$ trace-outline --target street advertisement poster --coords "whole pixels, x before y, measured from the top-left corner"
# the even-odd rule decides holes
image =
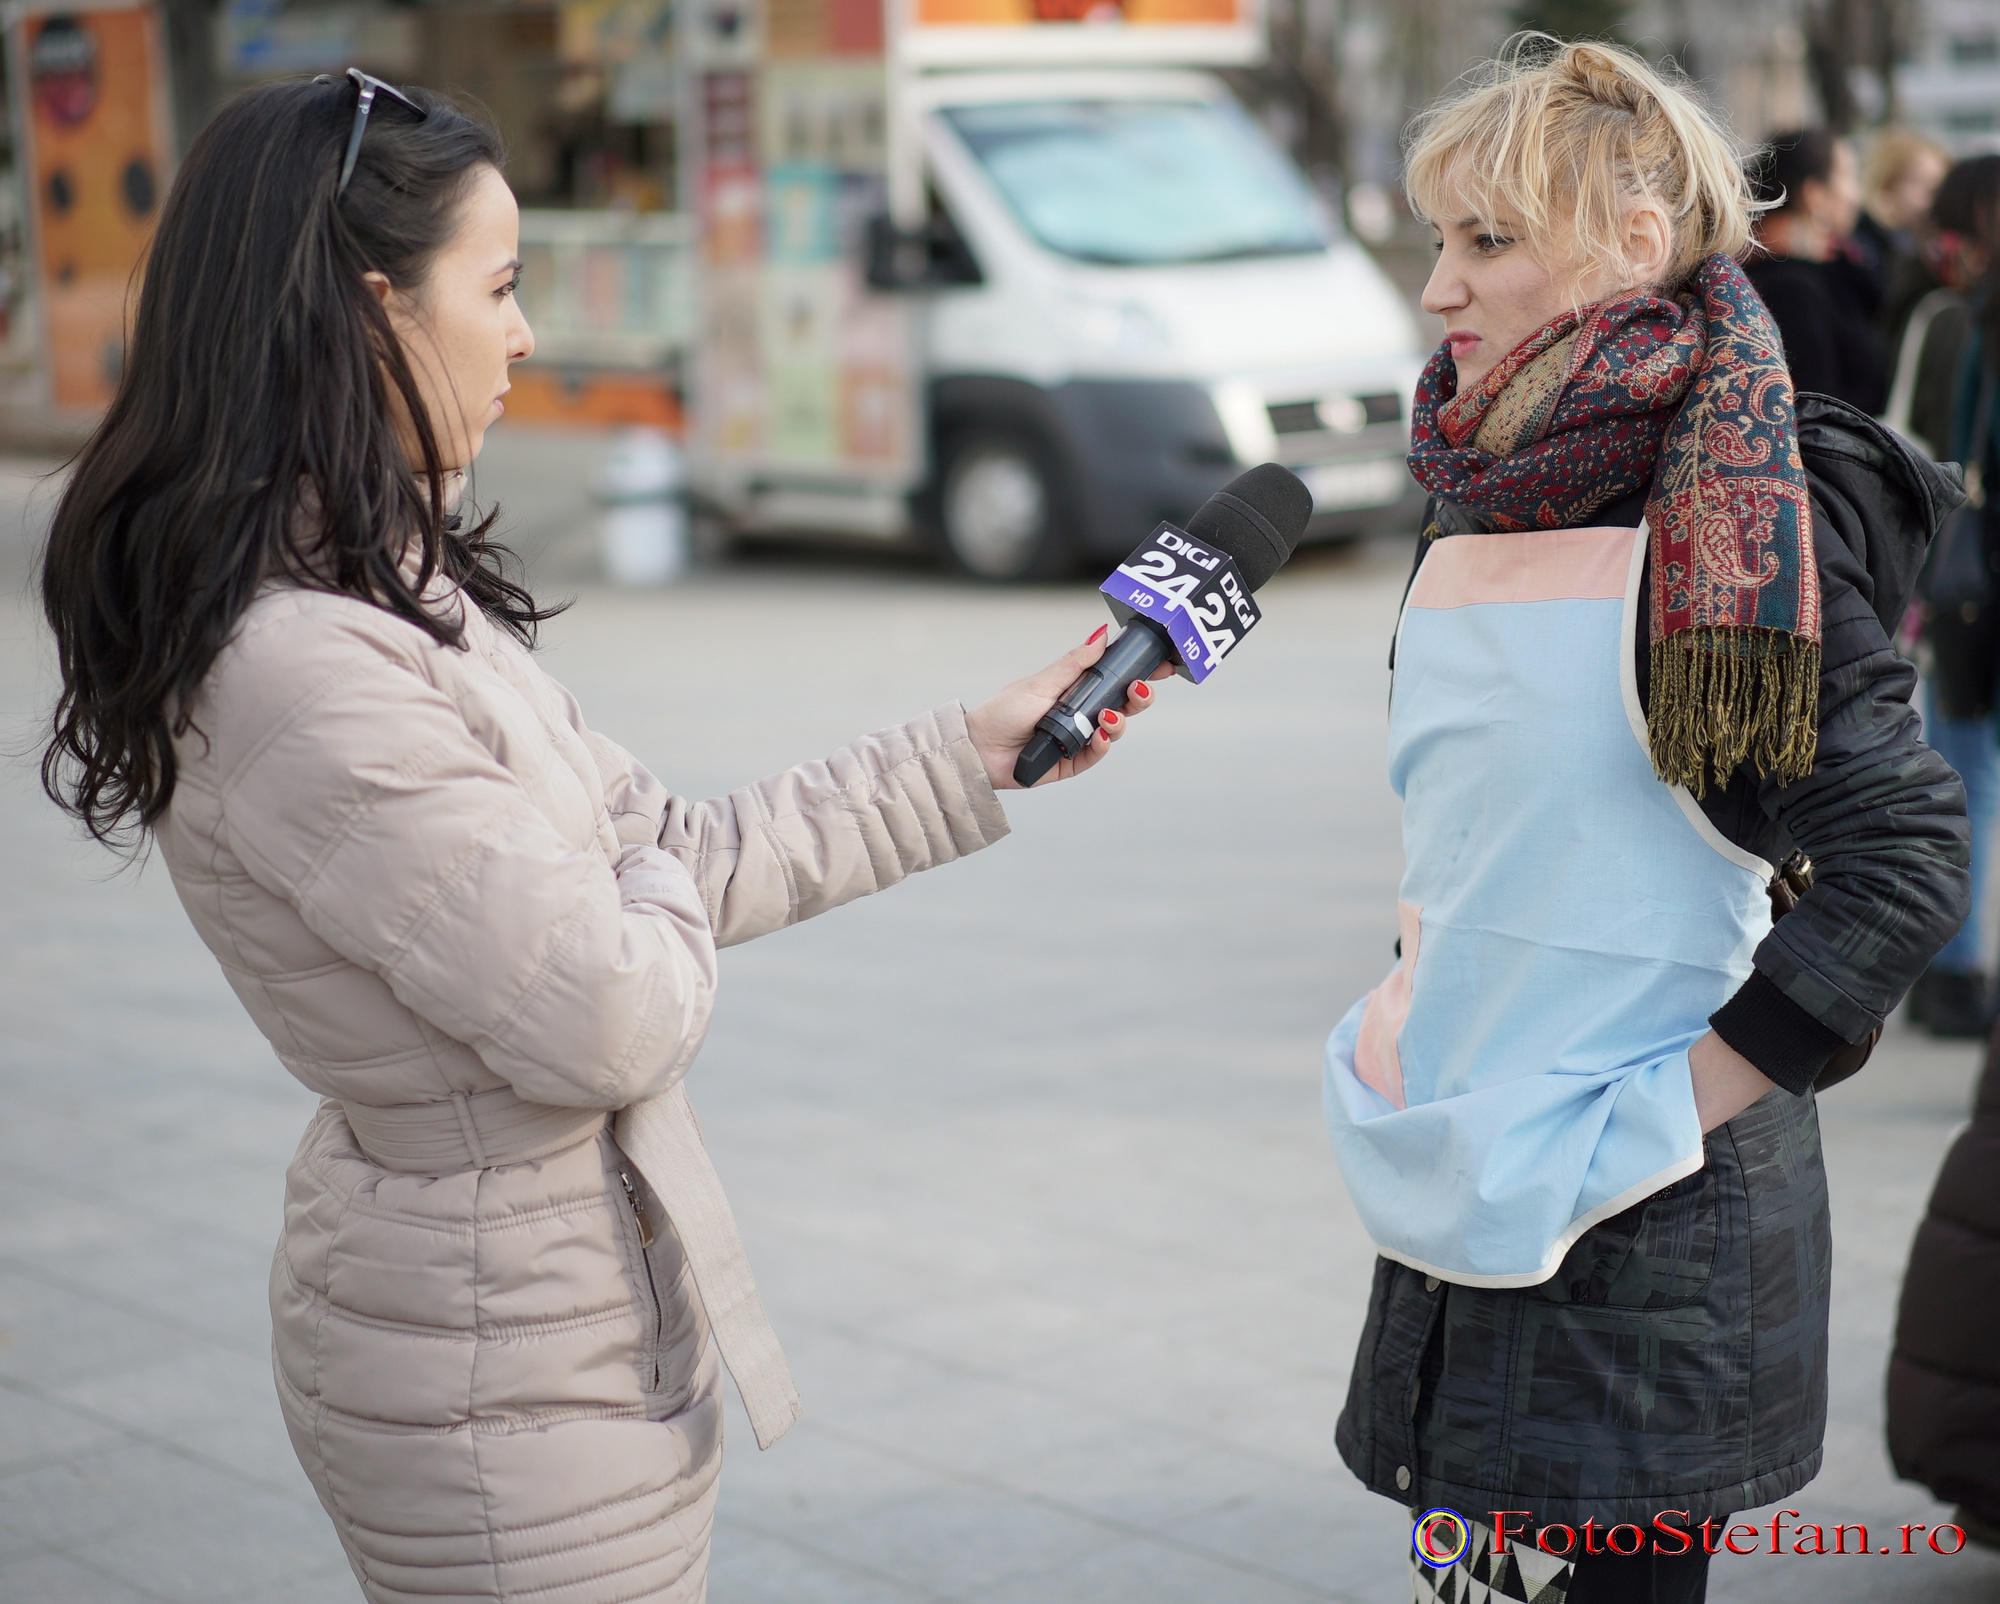
[[[772,0],[765,12],[770,58],[758,71],[707,71],[702,88],[703,313],[697,360],[696,439],[712,459],[755,468],[805,467],[841,476],[904,481],[919,467],[918,384],[909,298],[870,291],[862,274],[867,220],[886,204],[886,75],[877,36],[869,37],[851,0]]]
[[[1262,59],[1264,47],[1261,0],[886,0],[907,6],[910,23],[903,54],[912,65],[924,68],[985,67],[1012,65],[1078,66],[1141,63],[1243,65]]]
[[[559,60],[570,65],[612,66],[650,58],[669,57],[673,52],[676,21],[673,0],[562,0],[557,9],[557,49]]]
[[[771,57],[796,59],[823,56],[880,56],[884,45],[883,0],[767,0],[767,51]]]
[[[42,315],[45,372],[50,403],[61,409],[102,409],[112,399],[122,368],[128,322],[136,303],[138,273],[170,174],[165,81],[158,17],[152,5],[59,12],[13,12],[9,26],[10,67]]]
[[[920,26],[941,25],[1013,26],[1051,24],[1230,25],[1240,20],[1239,0],[916,0],[916,20]]]
[[[746,69],[704,72],[700,79],[700,134],[704,155],[697,198],[701,221],[702,313],[695,349],[695,433],[700,446],[716,459],[738,459],[755,455],[762,449],[767,408],[760,317],[763,242],[761,182],[757,164],[756,75]]]
[[[324,71],[339,73],[350,63],[366,62],[372,70],[401,78],[414,74],[421,56],[420,32],[414,11],[380,2],[302,6],[288,5],[285,0],[224,0],[214,8],[214,47],[216,59],[231,78],[253,78]]]
[[[607,120],[622,124],[672,121],[677,111],[679,83],[676,67],[677,14],[675,0],[562,0],[557,9],[557,58],[566,66],[604,69],[608,72]]]

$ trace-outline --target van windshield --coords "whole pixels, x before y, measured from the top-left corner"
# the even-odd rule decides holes
[[[1233,101],[1181,100],[1061,100],[949,107],[942,113],[1029,231],[1046,247],[1077,260],[1116,265],[1156,265],[1317,252],[1327,244],[1327,225],[1302,178]]]

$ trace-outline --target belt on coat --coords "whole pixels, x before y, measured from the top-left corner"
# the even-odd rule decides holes
[[[382,1168],[405,1173],[435,1174],[527,1162],[591,1140],[609,1124],[616,1144],[637,1165],[663,1206],[681,1244],[720,1353],[742,1397],[760,1448],[769,1448],[801,1414],[801,1403],[786,1359],[761,1303],[736,1224],[683,1087],[611,1113],[528,1103],[507,1086],[453,1095],[442,1101],[384,1106],[339,1102],[363,1154]]]

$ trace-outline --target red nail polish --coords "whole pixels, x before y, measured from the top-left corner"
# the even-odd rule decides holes
[[[1135,698],[1141,701],[1149,700],[1152,694],[1149,685],[1143,681],[1134,683],[1132,693]]]
[[[1106,729],[1115,728],[1122,720],[1122,715],[1114,711],[1107,711],[1101,715],[1101,723]]]
[[[1108,624],[1099,627],[1085,642],[1086,646],[1093,645],[1103,640],[1108,633]]]

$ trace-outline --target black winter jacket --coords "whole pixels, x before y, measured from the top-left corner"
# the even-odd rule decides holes
[[[1971,1123],[1955,1139],[1944,1162],[1912,1249],[1901,1296],[1887,1384],[1887,1439],[1897,1475],[1924,1484],[1941,1500],[1961,1505],[1989,1525],[2000,1526],[2000,1317],[2000,1034],[1995,1034],[1978,1084]]]
[[[1803,1095],[1840,1045],[1859,1041],[1878,1026],[1968,914],[1970,842],[1959,776],[1922,741],[1912,700],[1916,671],[1891,645],[1926,549],[1942,518],[1963,499],[1956,469],[1930,462],[1866,415],[1830,397],[1801,392],[1797,399],[1801,451],[1810,485],[1821,590],[1822,658],[1819,747],[1811,774],[1784,788],[1746,768],[1701,799],[1702,810],[1728,840],[1774,864],[1801,850],[1814,866],[1814,884],[1757,948],[1752,975],[1709,1021],[1724,1041],[1785,1090]],[[1416,559],[1419,565],[1433,538],[1483,532],[1477,514],[1433,497]],[[1642,492],[1591,514],[1593,524],[1637,525],[1644,513]],[[1651,643],[1642,609],[1637,649],[1641,696],[1646,692]]]
[[[1780,333],[1796,389],[1833,395],[1872,414],[1886,403],[1893,358],[1876,323],[1879,289],[1872,305],[1855,269],[1844,261],[1816,262],[1787,257],[1757,256],[1744,264],[1744,272],[1768,309]]]

